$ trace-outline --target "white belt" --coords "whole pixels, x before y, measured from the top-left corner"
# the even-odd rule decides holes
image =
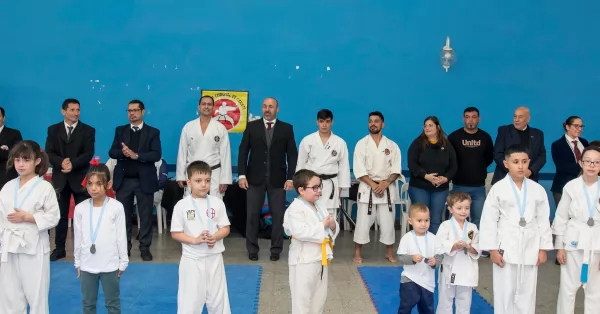
[[[518,246],[520,262],[517,265],[517,283],[515,293],[515,298],[514,302],[518,303],[519,288],[523,281],[522,275],[524,266],[523,261],[524,254],[523,253],[523,241],[524,233],[526,229],[532,229],[537,228],[537,222],[532,221],[527,223],[525,227],[521,227],[517,221],[510,221],[502,220],[499,224],[499,229],[506,228],[514,229],[518,229]],[[507,308],[504,309],[507,310]]]
[[[4,229],[3,233],[2,242],[2,253],[0,259],[1,263],[7,262],[10,244],[12,243],[11,240],[16,240],[20,247],[25,247],[27,243],[24,238],[25,232],[24,230],[20,230]]]

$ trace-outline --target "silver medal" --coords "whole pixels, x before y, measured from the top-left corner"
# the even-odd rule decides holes
[[[90,252],[93,254],[97,253],[96,252],[96,248],[94,243],[90,248]]]
[[[519,224],[521,227],[525,227],[526,225],[526,221],[524,217],[521,217],[519,223]]]
[[[591,217],[590,217],[587,222],[588,226],[593,227],[595,222],[594,223],[594,219]]]

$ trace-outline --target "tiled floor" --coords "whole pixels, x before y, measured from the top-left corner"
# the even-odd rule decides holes
[[[336,242],[335,259],[330,271],[328,296],[325,313],[363,314],[376,313],[362,280],[352,260],[354,246],[351,232],[341,232]],[[269,240],[261,240],[261,250],[258,262],[252,262],[248,260],[245,248],[245,240],[239,234],[233,234],[225,240],[226,251],[223,256],[226,264],[253,264],[257,263],[263,266],[263,271],[259,304],[259,314],[278,314],[291,313],[291,301],[288,283],[288,270],[285,250],[280,261],[272,263],[269,259]],[[549,262],[541,266],[538,275],[537,301],[536,314],[547,314],[556,313],[556,300],[558,295],[559,267],[554,264],[554,253],[549,258]],[[170,238],[169,234],[155,235],[151,249],[156,263],[178,263],[180,256],[180,245]],[[492,278],[491,263],[489,259],[481,258],[480,263],[480,279],[477,291],[486,299],[492,303]],[[373,242],[373,233],[372,242],[363,248],[364,265],[391,265],[384,258],[385,250],[384,246]],[[131,258],[131,262],[141,262],[135,240]],[[583,313],[583,299],[581,289],[577,301],[576,313]],[[72,259],[72,236],[69,237],[68,259]],[[400,240],[398,233],[396,243]],[[390,280],[399,280],[398,277]]]

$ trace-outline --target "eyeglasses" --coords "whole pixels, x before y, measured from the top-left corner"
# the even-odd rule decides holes
[[[323,189],[323,185],[321,183],[320,185],[310,186],[306,186],[305,189],[311,189],[315,192],[319,192],[318,191]]]
[[[571,124],[569,125],[577,129],[584,129],[585,126],[583,125],[575,124]]]
[[[134,113],[139,112],[143,109],[128,109],[127,112],[130,113]]]
[[[582,160],[582,163],[586,166],[592,166],[590,167],[600,166],[600,161],[584,160]]]

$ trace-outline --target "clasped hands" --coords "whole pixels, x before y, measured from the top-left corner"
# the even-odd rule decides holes
[[[336,225],[335,218],[334,220],[333,216],[327,216],[322,222],[324,227],[327,228],[331,229],[335,229]]]
[[[30,214],[25,211],[15,208],[14,210],[15,212],[8,215],[7,218],[9,222],[14,223],[20,223],[28,221],[28,216],[31,216],[31,214]]]
[[[125,143],[121,143],[122,145],[122,152],[124,156],[132,159],[135,160],[138,158],[137,154],[131,150],[128,146],[125,145]]]
[[[390,184],[388,180],[383,180],[378,183],[373,182],[371,185],[371,190],[372,188],[373,193],[380,197],[381,197],[385,194],[384,193],[389,186]]]
[[[451,250],[452,251],[461,250],[465,248],[469,250],[472,248],[471,244],[467,242],[463,241],[456,241]]]
[[[431,174],[426,174],[424,178],[428,181],[432,183],[433,185],[437,187],[443,184],[448,182],[448,180],[446,177],[442,176],[438,176],[438,174],[436,173],[429,173]]]
[[[64,159],[63,160],[61,166],[62,167],[61,172],[66,173],[68,173],[72,171],[72,164],[70,160],[70,158],[66,158]]]
[[[422,255],[420,255],[416,254],[418,255],[413,255],[413,260],[415,263],[419,263],[425,259]],[[436,261],[434,257],[430,257],[432,258],[428,258],[427,263],[430,266],[434,266],[436,265]]]
[[[210,248],[214,247],[215,244],[217,240],[216,240],[215,236],[210,234],[208,230],[204,230],[198,237],[194,238],[193,244],[197,245],[203,243],[207,243],[208,247]]]

